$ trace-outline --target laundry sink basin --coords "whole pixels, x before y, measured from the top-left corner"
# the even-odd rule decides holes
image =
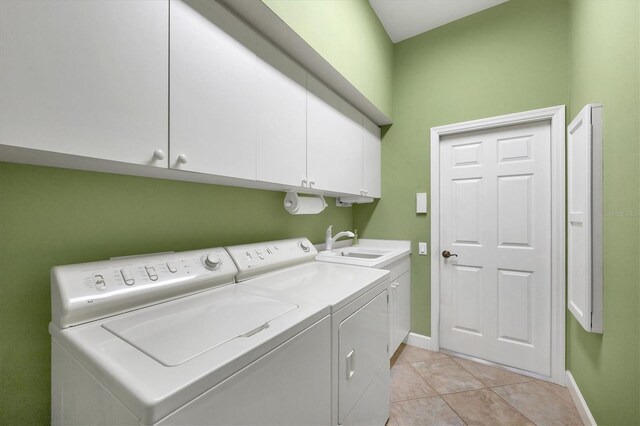
[[[410,253],[410,242],[406,241],[372,240],[361,239],[359,245],[355,246],[346,246],[335,248],[329,251],[320,251],[316,257],[316,260],[337,263],[371,267],[377,268],[381,268],[389,264]]]
[[[390,253],[390,250],[375,249],[371,248],[357,247],[346,247],[334,249],[330,251],[324,251],[320,253],[323,255],[332,256],[336,256],[360,259],[376,259],[386,255]]]
[[[362,253],[353,252],[349,252],[351,253],[341,253],[342,256],[355,258],[372,259],[378,258],[384,255],[380,254]]]

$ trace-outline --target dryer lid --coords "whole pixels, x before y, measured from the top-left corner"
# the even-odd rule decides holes
[[[246,338],[269,327],[269,322],[276,318],[296,309],[298,305],[251,294],[237,290],[218,295],[215,299],[206,298],[190,299],[154,306],[111,321],[105,322],[102,327],[163,365],[171,367],[182,364],[208,351],[236,339]]]

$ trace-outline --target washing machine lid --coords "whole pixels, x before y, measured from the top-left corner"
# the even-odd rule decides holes
[[[269,326],[269,322],[297,308],[295,304],[257,295],[239,292],[220,293],[215,299],[200,298],[178,301],[171,304],[165,304],[139,311],[129,316],[105,322],[102,327],[163,365],[169,367],[178,366],[204,353],[231,341],[251,336]]]
[[[390,271],[371,268],[314,261],[289,268],[245,281],[236,285],[240,288],[246,288],[261,289],[273,292],[280,299],[295,303],[303,301],[312,300],[322,303],[329,307],[331,312],[336,312],[381,283],[389,277]]]
[[[258,289],[241,289],[238,285],[232,284],[109,318],[63,329],[52,322],[48,327],[54,342],[64,348],[135,415],[145,424],[153,424],[193,400],[243,368],[281,345],[328,315],[329,308],[320,302],[312,301],[298,303],[283,299],[271,292]],[[156,337],[146,336],[147,331]]]

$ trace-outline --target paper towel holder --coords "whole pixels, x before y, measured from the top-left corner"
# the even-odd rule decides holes
[[[317,214],[323,211],[327,207],[327,203],[322,195],[299,194],[294,191],[288,191],[285,196],[284,203],[284,207],[286,211],[293,215],[306,214]]]

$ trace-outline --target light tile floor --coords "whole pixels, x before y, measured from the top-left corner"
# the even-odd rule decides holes
[[[402,344],[391,360],[391,415],[387,426],[438,425],[583,425],[567,389],[557,385],[475,362]]]

